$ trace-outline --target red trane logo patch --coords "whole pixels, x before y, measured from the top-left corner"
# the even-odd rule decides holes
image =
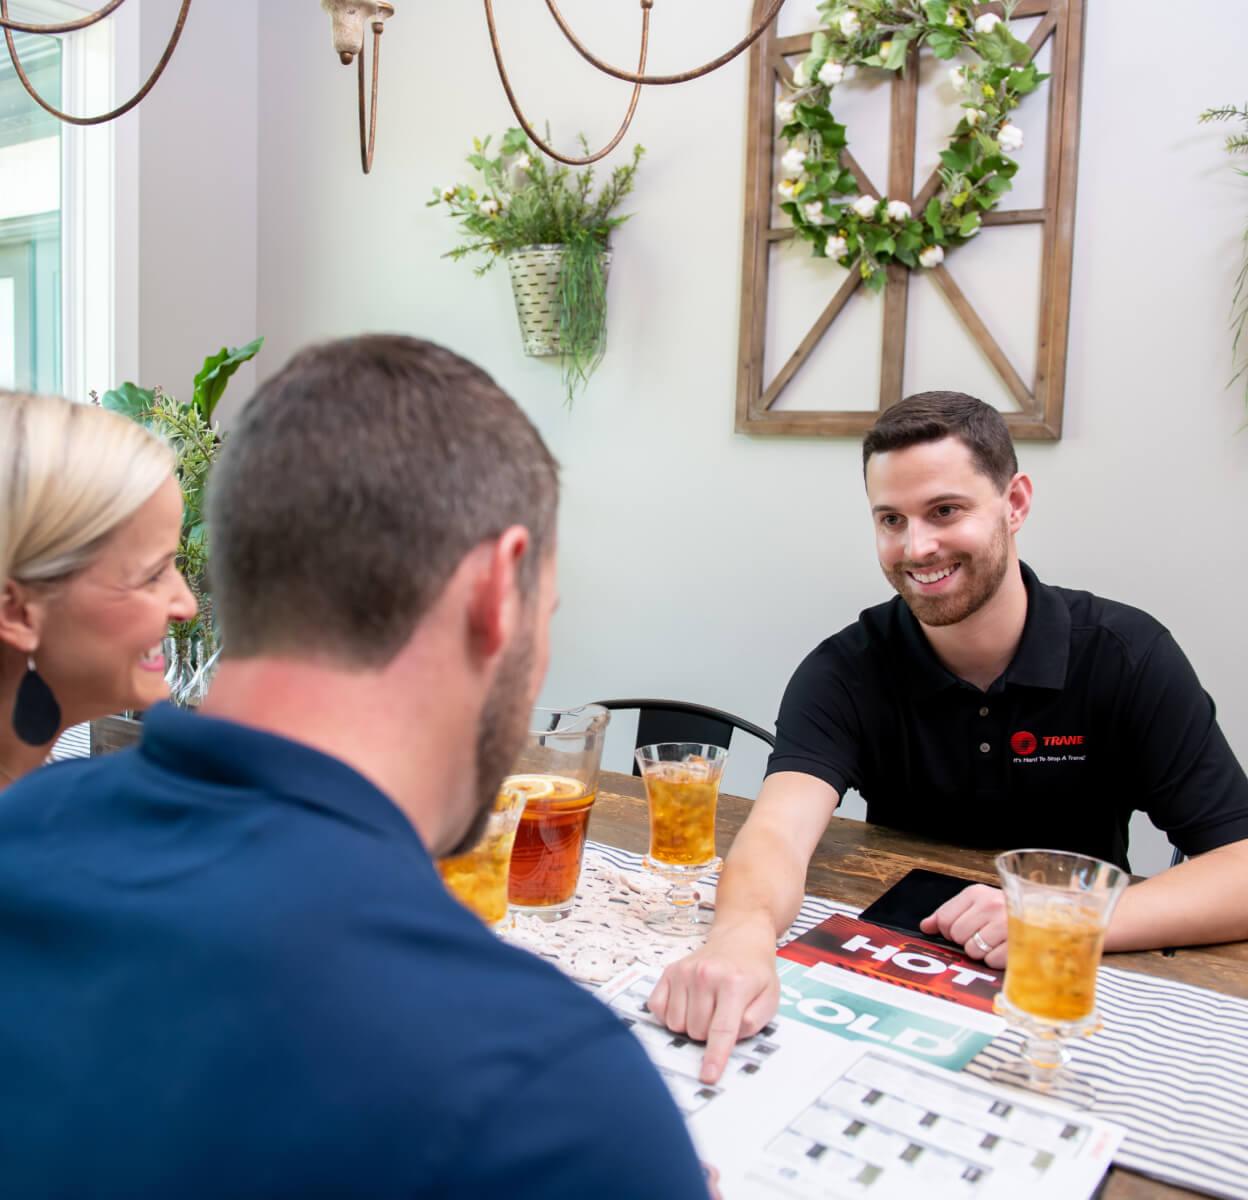
[[[1035,752],[1038,744],[1036,736],[1028,731],[1018,731],[1011,736],[1011,746],[1014,752],[1022,756],[1029,756]]]

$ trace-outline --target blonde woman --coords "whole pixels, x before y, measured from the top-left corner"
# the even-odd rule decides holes
[[[161,643],[170,621],[193,618],[197,606],[175,564],[182,510],[171,449],[153,434],[119,414],[57,398],[0,391],[0,678],[0,789],[41,764],[60,733],[68,726],[121,710],[145,708],[168,695]]]

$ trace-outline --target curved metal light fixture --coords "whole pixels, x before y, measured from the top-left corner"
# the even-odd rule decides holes
[[[371,171],[375,147],[380,43],[385,20],[394,15],[394,6],[386,0],[322,0],[322,7],[331,14],[334,48],[344,66],[356,59],[358,63],[358,100],[361,165],[365,175]],[[371,84],[371,100],[366,106],[364,45],[366,24],[370,26],[373,34]]]
[[[8,0],[0,0],[0,23],[8,53],[16,74],[25,90],[38,105],[53,116],[67,123],[79,126],[89,126],[105,123],[123,115],[138,105],[156,84],[169,62],[181,36],[192,0],[182,0],[175,27],[165,50],[152,73],[134,96],[109,112],[87,117],[71,115],[56,108],[40,96],[33,86],[20,61],[13,36],[14,32],[33,34],[57,35],[89,28],[112,14],[126,0],[109,0],[100,9],[79,19],[57,23],[37,24],[10,19]]]
[[[563,163],[576,166],[594,163],[610,152],[624,136],[632,121],[642,85],[662,86],[685,82],[707,75],[735,58],[757,40],[778,15],[785,0],[772,0],[764,14],[747,36],[717,58],[685,72],[665,75],[649,75],[645,73],[648,48],[650,14],[655,0],[639,0],[642,13],[639,65],[635,74],[615,67],[592,54],[574,34],[554,0],[546,0],[546,4],[558,26],[570,43],[583,58],[604,73],[635,85],[622,125],[612,139],[600,151],[581,157],[564,155],[553,148],[539,136],[524,115],[512,88],[504,66],[493,13],[493,0],[483,0],[491,44],[502,85],[514,114],[527,135],[545,155]]]
[[[634,84],[622,125],[606,145],[594,153],[579,157],[562,154],[541,138],[523,112],[506,71],[494,17],[493,0],[483,0],[492,50],[501,82],[516,119],[534,144],[547,156],[565,164],[579,166],[597,162],[617,146],[631,125],[643,85],[670,85],[699,78],[728,63],[754,43],[777,16],[785,0],[772,0],[749,34],[720,56],[691,70],[675,74],[651,75],[646,73],[651,11],[656,0],[639,0],[642,16],[638,66],[635,73],[613,66],[591,53],[573,32],[554,0],[545,3],[561,32],[584,59],[603,73]],[[334,48],[343,64],[357,63],[361,167],[365,175],[371,171],[376,141],[380,40],[387,20],[395,14],[394,5],[387,0],[320,0],[332,19]],[[88,28],[112,14],[126,0],[107,0],[100,9],[80,19],[58,23],[36,24],[11,20],[7,0],[0,0],[0,25],[14,70],[26,91],[42,108],[61,120],[76,125],[93,125],[110,121],[130,111],[150,92],[167,66],[185,26],[191,0],[182,0],[175,27],[165,50],[149,78],[131,99],[107,113],[90,117],[73,116],[56,109],[37,93],[20,63],[12,33],[16,32],[57,35]],[[368,28],[372,33],[371,92],[366,89],[365,41]]]

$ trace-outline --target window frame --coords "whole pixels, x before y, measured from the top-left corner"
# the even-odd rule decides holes
[[[137,111],[98,127],[61,124],[61,388],[71,399],[86,401],[89,391],[103,391],[138,373],[139,117]],[[91,28],[62,36],[62,109],[75,115],[106,111],[139,86],[139,11],[142,0],[128,0],[113,16]],[[11,17],[34,22],[73,19],[99,7],[89,0],[10,0]]]

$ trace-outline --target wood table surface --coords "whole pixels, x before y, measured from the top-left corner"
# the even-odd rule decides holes
[[[851,819],[833,817],[819,844],[807,873],[806,893],[865,908],[912,868],[923,867],[993,884],[999,882],[992,865],[994,852],[960,848]],[[1189,983],[1248,1000],[1248,942],[1229,945],[1177,949],[1171,957],[1158,951],[1106,955],[1106,965]],[[648,819],[641,781],[631,776],[603,771],[589,829],[591,839],[642,854],[648,848]],[[1128,1200],[1188,1196],[1198,1194],[1160,1183],[1129,1171],[1114,1169],[1101,1195],[1104,1200]],[[750,800],[721,794],[717,818],[717,850],[724,855],[749,812]]]

